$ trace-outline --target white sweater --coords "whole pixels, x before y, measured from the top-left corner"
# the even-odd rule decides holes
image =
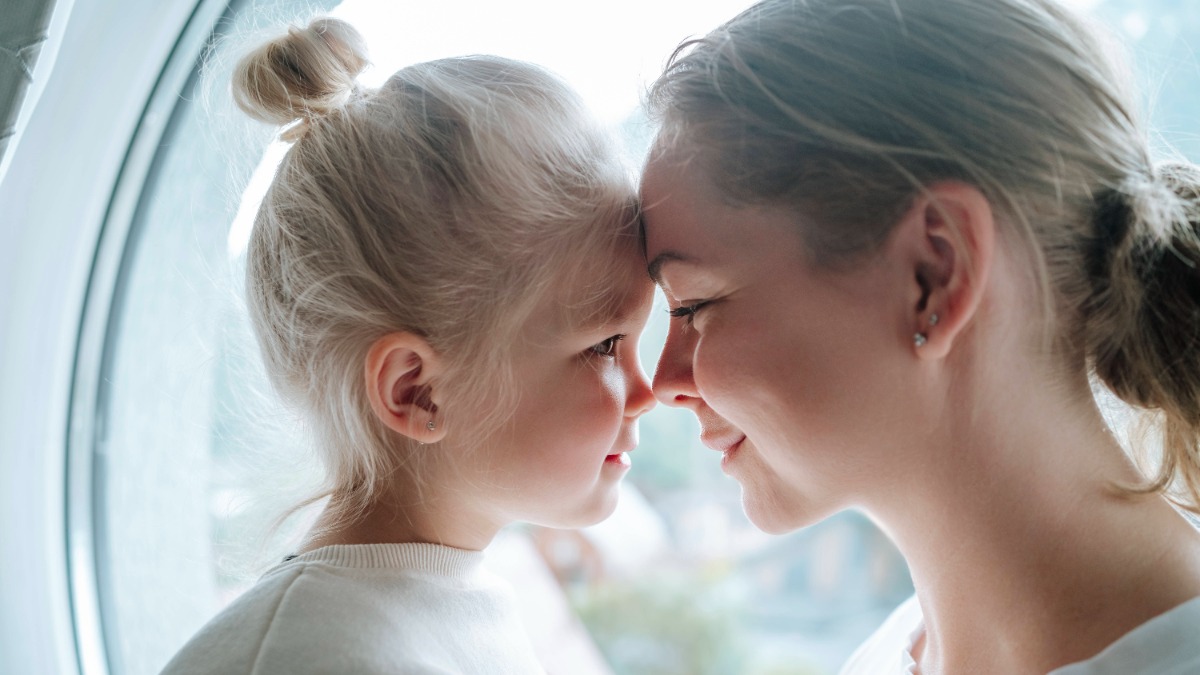
[[[1139,626],[1090,659],[1056,669],[1048,675],[1195,675],[1200,673],[1200,598],[1195,598]],[[915,596],[901,605],[877,631],[855,653],[841,670],[841,675],[906,675],[916,672],[916,665],[909,652],[923,631],[923,616]]]
[[[397,675],[456,674],[523,675],[544,672],[536,660],[507,585],[481,568],[483,554],[430,544],[381,544],[325,547],[291,559],[269,570],[258,583],[202,628],[165,667],[164,675],[379,674]]]

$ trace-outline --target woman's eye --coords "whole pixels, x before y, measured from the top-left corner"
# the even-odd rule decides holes
[[[591,352],[602,356],[611,357],[615,356],[618,343],[625,338],[625,335],[614,335],[595,345],[590,348]]]
[[[673,318],[685,318],[687,325],[691,325],[698,310],[705,306],[708,302],[694,302],[696,303],[685,304],[673,309],[668,309],[668,314]]]

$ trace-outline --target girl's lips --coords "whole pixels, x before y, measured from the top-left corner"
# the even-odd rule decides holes
[[[627,452],[620,452],[606,456],[604,462],[607,464],[611,463],[627,467],[632,466]]]

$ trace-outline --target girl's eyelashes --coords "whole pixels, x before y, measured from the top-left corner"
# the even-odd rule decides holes
[[[697,312],[709,302],[705,301],[699,301],[701,302],[685,303],[676,308],[669,309],[668,314],[673,318],[686,318],[686,322],[689,326],[693,321]]]
[[[610,337],[592,346],[589,350],[590,352],[601,356],[610,357],[615,357],[618,343],[626,337],[624,334],[619,334]]]

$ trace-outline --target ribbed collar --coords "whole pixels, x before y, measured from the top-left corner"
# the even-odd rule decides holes
[[[404,569],[431,573],[456,578],[468,576],[479,569],[484,559],[483,551],[471,551],[428,543],[400,543],[396,544],[366,544],[325,546],[289,559],[278,567],[307,563],[322,563],[342,567],[365,569],[373,568]]]

